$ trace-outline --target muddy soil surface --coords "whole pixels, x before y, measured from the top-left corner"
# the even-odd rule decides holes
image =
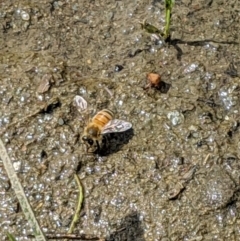
[[[240,39],[240,3],[236,0],[220,0],[216,1],[190,0],[176,1],[172,15],[171,42],[167,43],[143,30],[140,23],[147,22],[163,30],[165,22],[164,1],[97,1],[71,0],[65,1],[41,0],[6,0],[0,2],[0,82],[0,133],[20,181],[45,234],[66,233],[75,211],[78,191],[73,175],[77,173],[84,188],[84,202],[74,234],[108,240],[133,241],[181,241],[240,240],[240,198],[239,194],[240,174]],[[115,112],[116,118],[131,122],[133,127],[125,132],[110,134],[106,139],[110,140],[99,154],[87,154],[80,138],[87,123],[85,113],[80,113],[74,105],[73,100],[76,95],[81,95],[87,100],[91,117],[102,108],[109,108]],[[10,184],[9,179],[1,161],[0,166],[0,231],[3,240],[7,240],[5,233],[10,232],[20,240],[29,240],[32,231],[25,218]],[[148,73],[157,73],[168,88],[146,88]]]

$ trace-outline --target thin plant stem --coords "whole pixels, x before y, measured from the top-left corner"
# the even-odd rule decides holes
[[[78,175],[74,174],[74,177],[76,182],[78,186],[79,192],[77,205],[75,213],[69,229],[67,233],[70,234],[72,233],[75,227],[77,220],[78,222],[80,211],[82,206],[83,198],[83,189],[79,178]]]
[[[16,241],[15,237],[10,233],[7,233],[8,240],[11,241]]]
[[[18,179],[18,178],[14,170],[14,168],[6,150],[6,149],[1,139],[0,140],[0,156],[3,162],[6,171],[11,183],[13,189],[18,199],[23,212],[33,231],[35,236],[35,240],[38,241],[46,241],[46,239],[36,219],[31,207],[25,194],[22,186]]]
[[[166,23],[164,33],[164,39],[167,39],[170,35],[170,27],[171,17],[172,9],[174,2],[174,0],[165,0],[165,17]]]

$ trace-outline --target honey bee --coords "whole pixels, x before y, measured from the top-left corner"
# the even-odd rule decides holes
[[[86,127],[84,129],[83,134],[81,138],[87,148],[87,152],[90,153],[94,153],[98,151],[102,148],[104,140],[104,136],[103,135],[108,133],[123,132],[132,128],[132,124],[129,122],[124,121],[119,119],[114,119],[114,115],[112,111],[107,109],[102,109],[104,110],[99,111],[88,123]],[[87,108],[87,104],[86,100],[82,97],[77,95],[74,99],[75,106],[76,106],[79,112],[84,112]]]

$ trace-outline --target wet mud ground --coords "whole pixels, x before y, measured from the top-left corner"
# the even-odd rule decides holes
[[[149,241],[155,240],[174,241],[240,240],[240,128],[240,53],[239,49],[240,15],[240,3],[235,0],[212,1],[190,0],[176,1],[173,11],[171,28],[172,42],[167,44],[141,29],[140,23],[144,20],[163,30],[165,13],[163,1],[86,1],[80,0],[58,1],[9,1],[0,2],[0,46],[1,50],[0,61],[0,133],[16,171],[43,231],[47,234],[67,233],[76,206],[78,191],[73,175],[78,174],[84,188],[84,204],[74,233],[108,240]],[[131,122],[134,128],[124,133],[109,135],[110,145],[101,155],[86,154],[80,137],[86,124],[83,113],[79,113],[73,105],[73,98],[79,94],[88,101],[92,114],[106,107],[115,111],[116,117]],[[29,240],[32,231],[25,219],[1,161],[0,166],[0,232],[4,241],[6,232],[12,233],[20,240]],[[164,82],[170,86],[165,92],[153,88],[146,90],[142,89],[147,83],[146,75],[151,72],[158,73]]]

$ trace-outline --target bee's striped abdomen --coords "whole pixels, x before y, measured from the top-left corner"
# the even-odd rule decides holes
[[[113,112],[107,109],[104,109],[100,111],[93,117],[92,122],[93,123],[94,123],[99,126],[104,127],[109,121],[113,119]]]

